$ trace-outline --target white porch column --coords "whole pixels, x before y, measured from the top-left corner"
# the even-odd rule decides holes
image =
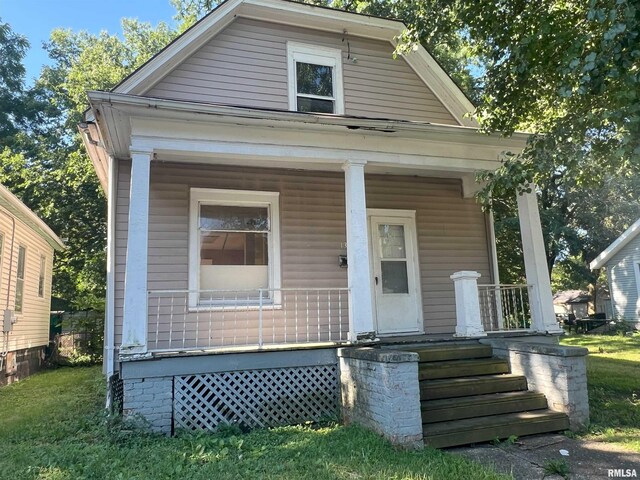
[[[148,320],[147,301],[148,245],[149,199],[150,164],[153,152],[144,152],[131,150],[132,161],[128,225],[124,297],[123,322],[123,335],[120,353],[127,354],[144,354],[147,350],[147,324]]]
[[[535,185],[530,185],[531,192],[517,195],[517,203],[527,283],[533,287],[529,291],[532,320],[532,329],[539,332],[561,333],[562,329],[558,325],[554,312],[550,279],[547,267],[546,256],[538,205]]]
[[[343,167],[345,174],[346,223],[347,243],[348,285],[350,289],[349,314],[349,340],[354,341],[364,338],[372,338],[376,335],[373,321],[371,281],[365,189],[364,167],[366,162],[347,161]]]
[[[459,271],[449,277],[454,281],[456,312],[456,331],[455,336],[460,337],[477,337],[486,336],[482,322],[477,279],[481,277],[480,273],[473,271]]]

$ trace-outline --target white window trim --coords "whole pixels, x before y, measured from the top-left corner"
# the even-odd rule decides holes
[[[289,107],[291,111],[297,111],[297,95],[296,62],[301,62],[325,66],[329,66],[333,68],[334,103],[335,107],[334,114],[344,114],[344,101],[343,86],[342,63],[342,50],[289,41],[287,43],[288,77]],[[315,98],[313,95],[308,97]]]
[[[279,192],[254,191],[199,188],[191,188],[190,195],[189,218],[189,275],[188,288],[190,292],[189,297],[189,308],[198,310],[219,308],[220,304],[201,304],[198,299],[199,283],[199,268],[200,260],[198,227],[199,223],[199,208],[200,204],[214,205],[260,207],[267,207],[269,212],[269,223],[270,227],[268,247],[268,269],[269,289],[276,289],[270,301],[271,305],[279,305],[281,301],[281,295],[277,289],[281,288],[280,222],[279,205]]]

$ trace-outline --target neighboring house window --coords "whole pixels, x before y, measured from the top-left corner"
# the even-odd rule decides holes
[[[40,261],[40,265],[38,285],[38,296],[42,298],[43,296],[44,298],[45,282],[46,260],[45,256],[41,254]]]
[[[270,301],[280,297],[272,292],[280,287],[279,222],[278,192],[266,192],[202,189],[191,189],[190,216],[190,302],[190,306],[227,302],[256,303],[260,289],[269,289],[263,292],[263,297]]]
[[[289,96],[291,110],[303,112],[338,114],[344,114],[344,108],[342,78],[341,51],[342,50],[288,42]]]
[[[15,301],[15,312],[20,313],[23,309],[23,302],[24,284],[25,274],[26,252],[26,248],[23,246],[19,246],[18,255],[18,261],[16,278]]]
[[[4,236],[1,232],[0,234],[0,288],[2,283],[2,276],[3,258]],[[1,288],[0,289],[0,293],[1,292]]]

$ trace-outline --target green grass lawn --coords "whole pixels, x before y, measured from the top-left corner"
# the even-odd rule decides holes
[[[430,449],[418,452],[399,451],[376,435],[359,428],[334,425],[320,428],[292,427],[255,431],[245,435],[197,435],[172,438],[136,433],[117,421],[107,421],[102,412],[104,385],[98,368],[77,367],[44,372],[0,390],[0,477],[10,479],[172,479],[350,479],[506,479],[488,469],[451,454]]]
[[[562,344],[589,348],[589,355],[587,359],[588,379],[591,424],[587,438],[602,441],[616,443],[640,453],[640,335],[636,334],[632,337],[596,335],[573,335],[562,339]]]

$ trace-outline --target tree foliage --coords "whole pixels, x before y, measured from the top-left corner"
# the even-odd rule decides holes
[[[68,248],[55,256],[53,294],[69,300],[78,308],[103,308],[105,288],[105,266],[106,212],[105,199],[76,129],[87,104],[85,91],[89,89],[109,89],[168,43],[176,35],[165,23],[153,28],[150,24],[125,19],[122,23],[123,38],[103,32],[98,35],[64,30],[54,30],[46,47],[52,61],[51,65],[44,68],[35,86],[25,88],[22,61],[28,45],[24,39],[12,32],[8,25],[0,23],[0,52],[9,52],[11,60],[1,60],[0,98],[8,98],[1,86],[6,85],[11,97],[7,103],[14,109],[8,110],[9,126],[0,136],[0,182],[4,183],[57,232]]]
[[[0,141],[4,144],[14,143],[16,135],[30,113],[27,107],[24,89],[24,81],[25,71],[22,61],[30,44],[26,38],[13,32],[9,24],[3,23],[0,18]]]

